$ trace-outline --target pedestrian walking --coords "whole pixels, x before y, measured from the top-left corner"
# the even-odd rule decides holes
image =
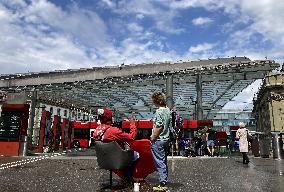
[[[239,147],[241,154],[242,152],[243,158],[243,164],[248,164],[250,162],[248,156],[247,157],[248,149],[248,136],[249,134],[248,129],[245,128],[245,123],[241,122],[240,121],[239,126],[240,127],[237,131],[236,136],[239,140]]]
[[[166,100],[164,95],[160,92],[157,91],[153,93],[151,97],[154,104],[158,108],[154,114],[152,135],[150,139],[151,143],[151,149],[159,176],[159,180],[160,184],[158,186],[154,187],[153,188],[154,191],[165,191],[169,188],[167,188],[168,176],[167,153],[168,144],[170,139],[171,114],[171,113],[170,109],[166,106]]]

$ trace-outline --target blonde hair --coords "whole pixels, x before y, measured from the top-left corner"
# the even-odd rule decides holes
[[[161,106],[166,106],[166,99],[164,95],[160,92],[159,91],[155,91],[151,96],[152,100],[154,103],[155,104]]]

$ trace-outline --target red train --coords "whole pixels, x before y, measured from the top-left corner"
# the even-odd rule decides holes
[[[76,122],[70,122],[70,125],[73,129],[73,142],[72,142],[74,147],[90,147],[92,144],[92,138],[93,132],[96,128],[98,126],[96,122],[82,122],[78,121]],[[153,124],[152,120],[138,120],[137,123],[138,132],[137,135],[137,139],[141,139],[150,138],[152,131]],[[213,121],[209,120],[183,120],[183,126],[184,132],[190,132],[191,130],[195,130],[206,125],[209,126],[213,126]],[[123,129],[127,132],[131,123],[128,121],[122,121],[120,124],[122,129]]]
[[[70,126],[72,127],[74,132],[73,137],[73,146],[76,147],[90,147],[92,143],[92,134],[94,130],[95,130],[97,126],[97,122],[83,122],[78,121],[74,122],[70,122]]]

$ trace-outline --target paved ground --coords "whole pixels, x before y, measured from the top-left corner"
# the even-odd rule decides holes
[[[169,191],[182,191],[186,192],[190,191],[207,192],[215,191],[226,192],[235,192],[239,191],[246,192],[252,191],[259,192],[284,192],[284,160],[280,161],[278,160],[258,158],[251,158],[251,163],[248,165],[243,165],[240,157],[224,158],[220,158],[216,157],[212,158],[196,157],[198,158],[177,158],[173,159],[169,158]],[[102,191],[103,185],[107,183],[109,178],[108,171],[98,169],[95,156],[82,156],[84,152],[76,152],[78,156],[70,153],[56,156],[58,154],[50,154],[47,156],[39,156],[20,158],[14,157],[0,157],[0,191],[3,192],[31,191],[35,192],[40,191],[48,191],[52,192],[59,191],[89,192],[96,191]],[[152,187],[158,182],[158,177],[156,172],[147,177],[145,182],[141,183],[140,187],[140,191],[151,191]],[[117,191],[133,191],[133,187],[128,187]],[[116,184],[121,180],[116,176],[114,176],[114,183]]]

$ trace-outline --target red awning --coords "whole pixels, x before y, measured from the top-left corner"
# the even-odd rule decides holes
[[[140,129],[152,129],[153,127],[153,122],[150,120],[140,120],[135,122],[137,123],[137,128]],[[123,130],[125,128],[130,128],[130,121],[124,121],[122,122],[122,126]]]
[[[150,129],[154,128],[153,127],[153,121],[147,120],[139,120],[138,123],[137,128]]]
[[[93,121],[95,122],[90,122],[90,128],[93,129],[97,128],[98,125],[97,122]]]
[[[189,121],[188,125],[190,125],[187,127],[193,129],[198,127],[198,120],[187,120]]]
[[[74,128],[90,128],[90,123],[88,122],[85,123],[77,121],[75,122],[71,122],[71,126]]]

